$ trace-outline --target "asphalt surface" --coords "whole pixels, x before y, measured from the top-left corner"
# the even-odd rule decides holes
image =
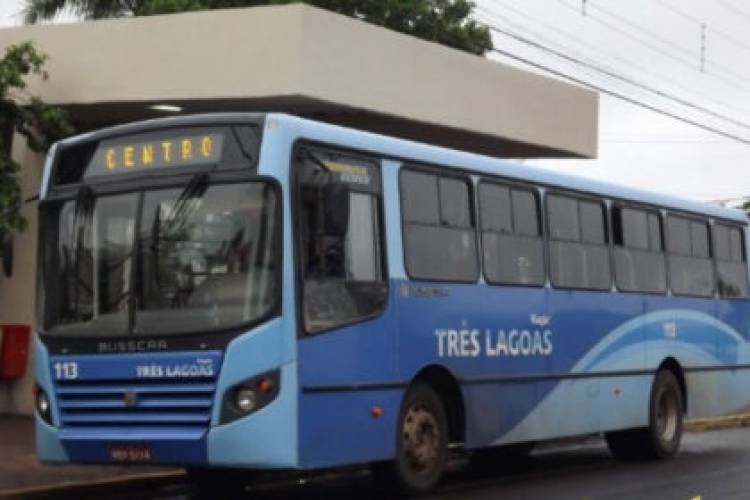
[[[460,466],[448,476],[436,492],[421,498],[440,499],[545,499],[563,499],[592,500],[599,499],[678,500],[750,499],[750,428],[731,429],[685,434],[681,452],[675,458],[660,462],[619,462],[611,458],[603,442],[597,438],[574,444],[546,445],[533,453],[531,457],[512,464],[486,464],[481,468]],[[251,486],[237,496],[241,498],[271,500],[283,500],[299,498],[342,498],[362,500],[390,499],[398,495],[375,482],[367,471],[351,472]],[[203,495],[181,477],[142,484],[100,486],[88,491],[72,490],[65,493],[58,491],[51,495],[37,495],[32,498],[121,499],[198,500],[204,498],[228,498],[227,494],[219,491],[220,483]]]

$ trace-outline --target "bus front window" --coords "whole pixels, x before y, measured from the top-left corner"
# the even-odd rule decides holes
[[[149,333],[163,331],[168,324],[171,330],[192,331],[197,325],[204,330],[231,326],[265,316],[275,304],[277,283],[272,242],[275,202],[272,191],[262,184],[236,184],[211,187],[201,195],[187,199],[180,196],[180,190],[153,191],[145,194],[139,244],[142,257],[140,272],[141,297],[135,327],[136,332]]]
[[[48,210],[49,225],[57,234],[58,246],[48,246],[43,272],[47,288],[45,323],[47,333],[76,336],[162,335],[227,329],[258,320],[269,314],[278,302],[276,194],[269,185],[258,181],[232,184],[191,183],[185,188],[162,189],[143,192],[66,201]]]

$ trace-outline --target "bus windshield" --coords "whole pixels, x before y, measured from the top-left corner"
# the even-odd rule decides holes
[[[83,190],[76,199],[52,204],[46,211],[46,237],[57,243],[44,245],[45,329],[47,334],[78,337],[83,336],[163,335],[225,329],[256,321],[269,314],[277,304],[279,292],[276,241],[276,195],[269,183],[257,182],[209,185],[206,177],[196,176],[187,186],[93,197]]]

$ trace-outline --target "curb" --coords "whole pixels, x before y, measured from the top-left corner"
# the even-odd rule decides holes
[[[691,432],[701,432],[720,429],[750,426],[750,413],[746,413],[744,414],[730,415],[721,417],[694,419],[685,422],[685,430]]]
[[[0,490],[0,499],[18,499],[41,498],[53,495],[77,493],[83,493],[89,490],[93,490],[100,487],[113,486],[120,484],[125,485],[146,485],[153,482],[158,482],[167,479],[177,479],[185,477],[185,472],[182,470],[170,470],[172,471],[144,473],[86,481],[72,481],[59,483],[50,485],[4,490]]]

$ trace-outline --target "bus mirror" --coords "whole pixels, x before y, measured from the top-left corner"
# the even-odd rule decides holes
[[[11,277],[13,268],[13,238],[9,232],[0,232],[0,259],[2,263],[3,270],[6,277]]]
[[[325,185],[323,192],[325,203],[324,209],[325,217],[325,232],[327,236],[338,237],[342,237],[346,235],[348,228],[350,205],[349,187],[342,183],[332,182]]]

